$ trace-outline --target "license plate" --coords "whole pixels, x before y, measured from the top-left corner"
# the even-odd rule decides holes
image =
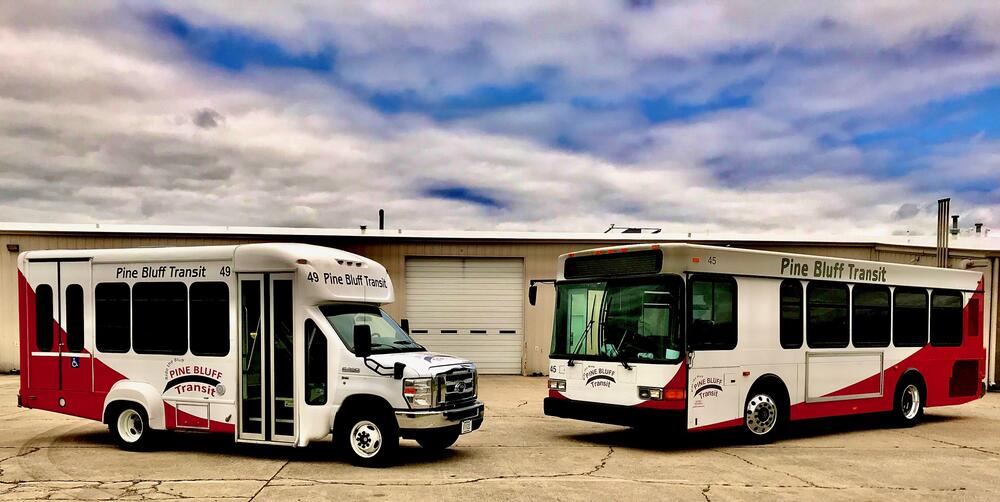
[[[461,423],[461,434],[464,434],[472,432],[472,421],[471,419],[469,420],[463,420]]]

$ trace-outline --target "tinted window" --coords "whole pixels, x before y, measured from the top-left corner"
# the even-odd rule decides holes
[[[853,310],[852,315],[852,328],[853,346],[858,347],[886,347],[890,344],[891,332],[890,309],[890,291],[888,287],[863,284],[853,286],[852,297]]]
[[[37,287],[35,293],[35,337],[37,350],[44,352],[48,352],[52,350],[53,346],[53,333],[54,329],[53,310],[53,291],[50,285],[41,284]]]
[[[736,314],[737,290],[736,281],[730,277],[695,276],[689,281],[690,300],[689,337],[691,350],[720,350],[733,349],[737,343],[737,331]]]
[[[900,347],[920,347],[926,345],[928,330],[928,301],[926,289],[906,288],[895,288],[894,297],[894,314],[893,345]]]
[[[130,290],[128,284],[122,283],[101,283],[96,286],[94,295],[95,303],[95,328],[96,346],[99,351],[119,353],[128,352],[130,347],[130,329],[131,325],[130,314]]]
[[[83,288],[77,284],[72,284],[66,288],[65,302],[66,304],[66,333],[67,337],[66,342],[68,351],[73,352],[82,352],[84,345],[84,301]]]
[[[222,282],[198,282],[190,285],[190,346],[192,354],[202,356],[224,356],[228,354],[230,347],[229,288],[227,284]]]
[[[807,289],[807,342],[810,348],[842,348],[847,347],[849,338],[848,321],[848,286],[844,284],[814,281],[809,283]]]
[[[783,348],[800,348],[803,342],[803,323],[802,319],[803,303],[803,290],[801,282],[797,280],[784,280],[780,287],[780,343]]]
[[[963,296],[961,292],[953,291],[940,291],[934,290],[932,294],[931,305],[931,323],[930,340],[932,345],[941,346],[957,346],[961,344],[963,324]]]
[[[327,403],[327,339],[315,323],[311,320],[307,320],[305,326],[305,369],[306,391],[306,403],[312,405],[322,405]]]
[[[133,286],[133,313],[134,317],[133,332],[133,351],[142,354],[159,354],[182,355],[187,352],[187,327],[188,323],[187,306],[187,289],[184,283],[173,282],[169,283],[138,283]]]

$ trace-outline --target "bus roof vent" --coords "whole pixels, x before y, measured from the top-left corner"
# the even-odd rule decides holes
[[[619,277],[626,276],[656,274],[661,272],[663,257],[661,250],[649,250],[626,253],[572,257],[566,259],[564,275],[566,279],[577,279],[595,277]]]

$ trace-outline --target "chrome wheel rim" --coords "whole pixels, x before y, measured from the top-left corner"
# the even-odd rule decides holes
[[[143,433],[143,423],[141,415],[136,411],[132,409],[125,409],[119,416],[117,422],[118,431],[123,440],[129,443],[133,443],[139,440]]]
[[[382,434],[377,426],[372,421],[363,420],[354,425],[351,431],[350,440],[352,448],[357,455],[363,458],[370,458],[376,455],[381,449],[383,442]]]
[[[910,384],[905,387],[901,396],[900,408],[902,409],[903,417],[907,420],[911,420],[915,418],[919,412],[921,403],[920,392],[916,385]]]
[[[778,412],[778,408],[775,402],[769,395],[759,394],[749,400],[745,412],[745,420],[748,430],[757,435],[764,435],[773,430],[777,422]]]

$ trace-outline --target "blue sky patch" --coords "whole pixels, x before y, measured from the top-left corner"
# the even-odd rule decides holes
[[[424,190],[424,195],[430,197],[468,203],[484,207],[490,209],[503,209],[505,206],[500,200],[490,195],[485,191],[461,185],[445,185],[441,186],[431,187]]]

